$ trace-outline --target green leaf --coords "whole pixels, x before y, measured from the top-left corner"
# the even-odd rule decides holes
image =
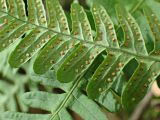
[[[41,120],[51,119],[54,120],[72,120],[72,118],[67,109],[69,109],[80,115],[83,119],[88,120],[96,120],[100,119],[103,120],[107,120],[107,119],[104,113],[103,113],[98,105],[81,92],[81,86],[83,85],[82,80],[80,83],[80,79],[74,82],[70,83],[61,83],[53,78],[53,72],[49,72],[51,73],[46,73],[46,77],[45,75],[41,76],[35,75],[32,77],[36,79],[42,78],[43,80],[38,81],[43,85],[54,88],[60,88],[58,89],[64,88],[66,88],[62,86],[64,85],[64,86],[68,85],[67,89],[65,89],[65,93],[59,94],[52,93],[39,91],[25,93],[22,98],[25,104],[33,108],[37,108],[48,111],[51,113],[46,115],[38,114],[40,115],[35,114],[19,113],[13,113],[8,112],[1,115],[0,118],[3,119],[17,120],[24,119],[32,119],[30,120],[35,119],[35,120],[39,118]],[[48,84],[49,78],[51,83],[58,83],[56,84]]]
[[[42,0],[28,0],[26,9],[22,0],[7,0],[0,0],[0,51],[3,51],[9,47],[13,43],[18,43],[15,49],[11,51],[9,62],[12,67],[19,67],[31,59],[36,55],[35,61],[33,67],[34,71],[38,74],[43,74],[53,68],[56,74],[55,78],[62,82],[66,82],[63,90],[67,93],[62,105],[55,114],[51,113],[51,117],[58,119],[57,112],[65,112],[69,116],[66,112],[66,103],[67,107],[75,109],[75,107],[71,106],[68,101],[74,97],[78,99],[84,98],[84,100],[91,101],[82,92],[78,87],[89,69],[91,67],[98,56],[104,55],[104,59],[95,69],[92,76],[88,77],[89,83],[87,87],[87,93],[90,98],[98,100],[101,97],[102,93],[107,93],[111,89],[119,95],[122,95],[122,104],[127,111],[132,111],[133,107],[137,105],[145,94],[151,84],[146,80],[153,76],[152,75],[153,70],[156,74],[152,81],[154,81],[159,74],[157,66],[160,64],[159,49],[159,36],[160,28],[159,26],[160,20],[158,12],[160,4],[152,0],[146,1],[129,1],[115,1],[117,0],[110,1],[111,7],[107,7],[107,12],[101,5],[94,3],[91,8],[92,15],[94,19],[95,27],[96,30],[92,31],[91,26],[94,26],[89,21],[85,11],[78,3],[72,4],[71,11],[72,31],[70,31],[65,13],[58,0],[48,0],[43,3]],[[126,73],[124,69],[129,67],[129,63],[134,59],[138,65],[139,66],[144,65],[144,71],[141,71],[139,67],[132,71],[129,76],[130,79],[123,93],[119,91],[116,87],[113,87],[115,83],[118,83],[121,74]],[[143,93],[139,92],[140,96],[131,93],[134,91],[136,93],[142,89],[142,86],[148,84]],[[91,116],[81,115],[85,119],[99,119],[93,117],[94,111]],[[140,77],[141,81],[135,82],[133,78],[139,79],[139,73],[144,77]],[[74,112],[80,113],[82,108],[80,107]],[[138,22],[144,20],[146,27]],[[50,83],[44,82],[42,77],[42,81],[46,87]],[[116,13],[115,10],[115,3],[121,3],[116,8]],[[130,101],[131,94],[134,98],[134,102]],[[148,29],[148,33],[143,30],[143,26]],[[43,104],[41,108],[46,109],[51,106],[45,107]],[[58,83],[54,82],[56,85],[62,85],[64,83]],[[92,101],[92,104],[95,104],[95,108],[97,108],[97,104]],[[122,30],[122,34],[118,33],[120,28]],[[91,33],[96,32],[96,37]],[[136,14],[142,15],[139,18]],[[67,81],[72,83],[68,83],[70,87],[67,85]],[[132,87],[128,85],[134,83]],[[38,95],[36,100],[40,100]],[[103,115],[99,113],[103,119],[104,119]],[[73,96],[74,90],[77,91]],[[152,5],[156,5],[155,9]],[[152,46],[148,45],[152,42]],[[42,94],[38,92],[36,95]],[[63,89],[60,86],[56,87]],[[91,112],[84,112],[88,114]],[[24,15],[27,13],[28,11],[28,15]],[[117,20],[115,13],[117,14]],[[133,15],[130,13],[136,13]]]
[[[19,71],[23,69],[26,73],[28,72],[27,68],[31,65],[27,64],[28,67],[24,67],[24,66],[19,69],[15,69],[11,68],[7,61],[10,53],[15,47],[16,45],[15,43],[13,46],[4,51],[0,53],[0,60],[1,58],[0,67],[0,102],[0,111],[14,111],[16,112],[21,111],[25,112],[28,111],[29,108],[23,103],[21,99],[21,95],[24,94],[27,85],[29,90],[33,88],[31,84],[29,84],[29,79],[28,74],[22,74]]]
[[[121,107],[120,102],[120,98],[117,94],[112,91],[107,91],[109,92],[103,92],[100,96],[96,101],[99,103],[105,108],[109,111],[112,112],[118,112],[119,111]]]
[[[149,89],[152,82],[157,78],[160,73],[160,64],[158,63],[145,63],[141,62],[133,75],[130,79],[124,91],[123,92],[122,98],[122,102],[126,111],[131,112],[133,111],[137,104],[145,95]]]
[[[127,56],[123,55],[120,55],[116,57],[114,54],[111,54],[106,57],[106,58],[102,63],[97,69],[89,83],[88,87],[87,88],[88,93],[89,97],[94,98],[94,99],[99,97],[99,96],[103,91],[107,91],[112,85],[115,80],[119,77],[119,75],[122,71],[124,67],[128,62],[131,59],[126,55]],[[113,62],[110,62],[111,61]]]
[[[122,73],[123,69],[132,58],[133,57],[127,54],[109,53],[108,54],[106,58],[102,63],[96,70],[89,83],[87,87],[88,96],[94,99],[98,99],[102,93],[109,90],[109,89],[113,84],[114,81],[118,79],[120,74]],[[125,34],[124,35],[125,40],[121,47],[126,52],[132,52],[138,55],[142,54],[149,57],[152,57],[152,53],[151,55],[149,55],[145,45],[145,42],[142,35],[140,28],[137,23],[135,19],[124,9],[123,8],[118,6],[117,9],[117,15],[119,19],[122,28]],[[130,88],[131,87],[128,88],[130,81],[128,84],[125,89],[126,90],[127,89],[128,91],[124,91],[122,97],[122,103],[124,107],[127,111],[129,111],[133,110],[133,106],[137,105],[147,92],[140,93],[142,94],[138,96],[135,96],[136,101],[132,103],[130,99],[135,94],[130,94],[133,89],[133,92],[137,91],[138,93],[142,87],[145,83],[147,90],[149,84],[147,80],[145,79],[146,80],[142,80],[136,84],[134,84],[134,87]],[[137,77],[136,80],[138,80],[138,75],[143,73],[145,74],[143,77],[147,76],[144,72],[150,72],[148,68],[146,66],[146,71],[139,71],[135,71],[132,77]],[[136,59],[139,63],[139,64],[144,62],[144,59],[143,59],[136,57]],[[147,64],[153,64],[152,61],[145,60],[146,63]],[[149,79],[151,76],[151,74],[147,74]],[[153,45],[158,46],[155,41]],[[156,62],[157,66],[159,65],[159,62]],[[141,81],[144,84],[140,86]],[[156,68],[152,67],[153,70],[154,68],[157,72]],[[160,73],[156,73],[157,76]],[[127,100],[128,104],[125,104]],[[140,85],[137,87],[135,86]],[[152,58],[155,59],[155,58],[156,57]],[[152,79],[155,80],[155,79],[156,78]]]
[[[49,119],[50,115],[45,115],[35,114],[31,114],[19,113],[8,112],[4,113],[0,113],[0,120],[6,119],[4,120],[23,120],[21,119],[26,120],[45,120]]]

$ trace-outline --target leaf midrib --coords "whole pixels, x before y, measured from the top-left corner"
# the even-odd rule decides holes
[[[100,44],[95,43],[90,41],[87,41],[87,40],[75,37],[70,34],[71,35],[67,34],[57,31],[51,29],[40,25],[37,25],[28,21],[23,20],[18,18],[14,16],[9,14],[9,13],[2,11],[0,11],[1,12],[6,14],[11,17],[23,22],[27,24],[30,24],[37,27],[50,31],[54,33],[55,33],[71,38],[78,41],[82,43],[88,44],[101,47],[104,48],[109,51],[114,52],[120,52],[126,54],[128,54],[130,56],[134,56],[135,58],[146,59],[146,60],[160,62],[160,58],[156,58],[152,56],[148,56],[140,54],[133,53],[129,51],[125,50],[121,48],[121,49],[119,48],[111,47]]]

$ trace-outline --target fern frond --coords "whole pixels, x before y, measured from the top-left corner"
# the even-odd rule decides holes
[[[144,40],[139,26],[134,18],[125,10],[121,7],[117,7],[117,15],[119,19],[119,21],[124,32],[124,41],[121,47],[126,53],[120,53],[122,52],[115,53],[111,53],[111,55],[108,51],[108,55],[106,58],[102,63],[97,69],[92,78],[88,86],[87,91],[88,89],[88,95],[92,98],[96,98],[96,99],[100,98],[98,96],[105,91],[107,91],[112,85],[119,77],[127,63],[133,59],[134,58],[139,62],[139,66],[145,66],[143,67],[138,67],[137,69],[130,79],[124,91],[123,92],[122,98],[122,102],[127,111],[132,111],[133,109],[145,95],[150,85],[156,78],[160,74],[159,61],[154,59],[159,59],[158,53],[157,53],[155,48],[151,53],[148,52],[146,47],[145,44],[145,40]],[[133,57],[134,56],[128,54],[128,52],[138,55],[138,57]],[[154,42],[154,45],[158,47],[158,46],[157,42]],[[153,51],[155,54],[155,52],[158,54],[154,55]],[[143,57],[140,55],[143,55],[147,57]],[[140,72],[135,72],[138,71]]]
[[[26,104],[33,108],[38,108],[50,112],[50,114],[43,114],[45,115],[39,114],[35,114],[19,113],[7,112],[0,115],[1,120],[2,119],[9,120],[23,120],[27,119],[32,120],[72,120],[72,118],[68,111],[68,109],[69,109],[80,115],[83,119],[88,120],[96,120],[100,119],[103,120],[107,120],[106,116],[105,115],[100,109],[98,105],[81,92],[82,86],[84,81],[81,81],[81,80],[68,83],[60,83],[59,81],[55,80],[55,76],[53,75],[53,71],[52,71],[42,76],[38,75],[34,75],[32,79],[37,80],[42,84],[51,88],[56,88],[60,89],[64,91],[65,92],[60,94],[38,91],[25,93],[22,98],[25,104]]]
[[[96,38],[93,37],[89,21],[86,14],[81,6],[75,3],[72,6],[71,10],[72,28],[72,32],[70,32],[66,16],[58,0],[46,0],[46,11],[42,0],[27,0],[28,10],[28,16],[26,16],[26,10],[24,6],[23,0],[8,0],[8,4],[6,4],[6,0],[1,0],[0,9],[0,22],[1,26],[0,35],[1,40],[0,43],[0,50],[3,50],[16,40],[20,40],[20,41],[15,50],[11,54],[9,62],[12,67],[18,67],[29,60],[36,54],[38,54],[33,67],[35,72],[39,74],[43,74],[52,68],[56,69],[56,76],[59,81],[64,82],[76,81],[81,76],[83,76],[94,61],[96,57],[104,52],[107,54],[104,60],[95,71],[88,85],[87,90],[89,97],[98,100],[101,93],[108,91],[116,80],[118,79],[123,70],[132,59],[136,59],[139,65],[130,79],[122,95],[122,103],[127,103],[124,107],[130,112],[134,107],[146,93],[150,85],[160,73],[159,62],[160,62],[159,51],[159,41],[153,40],[154,48],[151,53],[145,45],[146,39],[144,39],[142,31],[135,18],[126,10],[122,7],[117,7],[117,13],[119,24],[123,30],[124,38],[122,45],[119,42],[114,24],[107,12],[101,5],[93,5],[91,10],[94,18],[96,29]],[[151,14],[153,10],[146,7],[147,11],[146,17],[153,14]],[[148,21],[155,22],[152,20],[156,20],[155,25],[159,24],[159,18],[151,19]],[[159,27],[156,25],[154,30],[148,32],[159,32]],[[157,34],[153,35],[157,40]],[[134,89],[130,88],[134,83]],[[150,25],[151,30],[154,25]],[[145,14],[141,13],[144,17]],[[143,91],[139,92],[142,89],[143,87]],[[132,104],[130,107],[127,105]],[[134,92],[131,97],[132,92]]]

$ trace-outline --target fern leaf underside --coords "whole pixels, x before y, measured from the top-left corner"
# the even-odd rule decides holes
[[[114,24],[105,9],[99,5],[93,5],[91,11],[94,19],[96,30],[96,38],[92,34],[92,30],[86,14],[83,8],[79,4],[73,3],[71,9],[72,31],[69,30],[69,26],[64,11],[58,1],[59,0],[46,0],[46,4],[44,5],[41,0],[27,0],[28,9],[27,7],[28,15],[26,13],[25,5],[22,0],[7,0],[1,0],[0,5],[0,51],[2,51],[16,41],[20,41],[10,56],[9,62],[12,67],[18,67],[29,60],[35,55],[37,56],[33,66],[34,71],[38,74],[44,74],[53,67],[55,70],[57,79],[62,82],[68,82],[75,81],[87,71],[94,61],[102,52],[106,52],[107,54],[103,61],[95,71],[87,87],[87,92],[90,97],[98,100],[100,95],[109,89],[122,73],[124,68],[132,59],[136,59],[139,64],[129,81],[122,95],[122,102],[126,111],[132,111],[134,106],[140,101],[147,91],[150,85],[160,73],[159,41],[154,33],[160,32],[160,27],[156,26],[160,21],[154,12],[147,6],[144,10],[146,18],[148,18],[151,28],[150,32],[155,36],[154,45],[154,49],[150,52],[148,52],[143,34],[135,18],[123,8],[119,6],[116,7],[118,21],[124,33],[124,41],[121,45],[118,39]],[[37,119],[35,116],[29,119]],[[149,18],[150,14],[153,18]],[[42,119],[49,117],[45,116]],[[154,25],[155,29],[152,29]]]

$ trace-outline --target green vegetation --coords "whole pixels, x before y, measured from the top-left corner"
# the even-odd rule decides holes
[[[118,112],[123,109],[129,116],[151,88],[152,83],[156,80],[160,73],[160,11],[160,5],[159,1],[151,0],[135,0],[131,2],[130,0],[87,0],[88,8],[84,9],[76,0],[72,3],[70,11],[65,11],[62,7],[58,0],[28,0],[24,2],[23,0],[0,0],[0,61],[1,59],[0,68],[1,75],[0,86],[0,120],[73,120],[72,112],[77,113],[83,120],[107,120],[104,110],[112,112]],[[39,109],[41,114],[34,113],[32,108]]]

